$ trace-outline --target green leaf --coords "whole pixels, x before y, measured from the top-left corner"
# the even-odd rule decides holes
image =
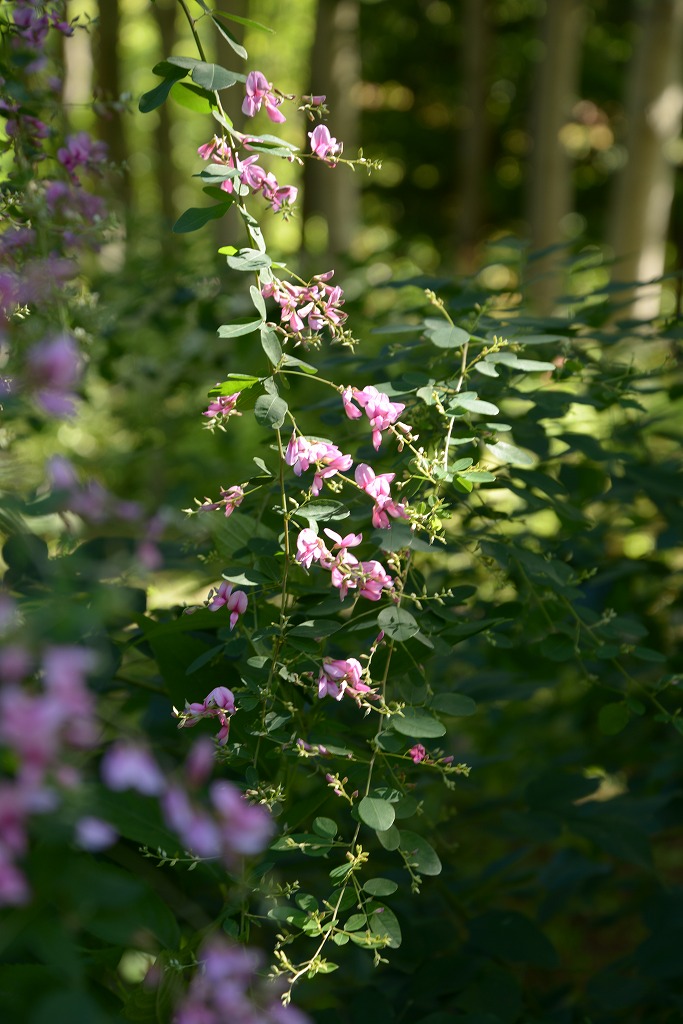
[[[248,375],[234,374],[230,374],[227,381],[218,384],[208,392],[210,397],[217,397],[225,395],[234,394],[251,388],[256,384],[260,382],[259,378]]]
[[[221,16],[221,17],[235,22],[250,28],[254,28],[273,34],[274,30],[254,20],[226,12],[222,10],[217,10],[213,13]]]
[[[363,913],[357,913],[350,916],[344,924],[344,929],[347,931],[355,931],[362,928],[366,928],[368,924],[367,914]]]
[[[173,226],[172,231],[175,233],[188,233],[199,229],[212,220],[218,219],[223,216],[231,204],[232,200],[209,207],[199,208],[191,208],[185,211],[178,219]]]
[[[315,833],[329,840],[334,840],[339,830],[334,820],[326,817],[316,817],[313,822],[312,827]]]
[[[437,738],[443,736],[446,732],[446,728],[442,722],[420,708],[406,707],[403,712],[403,716],[395,715],[390,718],[389,722],[394,731],[412,738]]]
[[[179,105],[196,113],[206,114],[212,111],[215,100],[215,94],[206,91],[193,83],[185,81],[181,81],[175,83],[171,91],[171,96]]]
[[[259,288],[254,285],[252,285],[249,290],[252,301],[262,320],[266,320],[266,308],[263,296]]]
[[[402,937],[400,926],[395,914],[389,908],[384,905],[380,905],[372,914],[369,919],[369,927],[373,935],[378,936],[386,936],[387,940],[387,947],[395,949],[401,945]]]
[[[434,329],[428,329],[426,333],[430,341],[436,346],[440,348],[460,348],[469,341],[470,334],[462,329],[446,324]]]
[[[466,392],[462,394],[455,396],[450,403],[450,408],[463,408],[469,412],[487,415],[497,415],[499,411],[498,407],[491,403],[479,399],[476,392]]]
[[[162,105],[166,100],[174,84],[185,76],[188,72],[179,68],[175,69],[171,68],[171,73],[164,76],[164,80],[151,90],[143,94],[139,99],[138,108],[141,113],[148,113]]]
[[[241,45],[224,25],[222,25],[219,19],[215,14],[211,14],[211,19],[219,32],[238,56],[245,60],[249,57],[245,48]]]
[[[282,349],[276,332],[270,329],[264,328],[261,331],[261,345],[264,352],[273,366],[277,366],[282,356]]]
[[[272,262],[270,258],[266,253],[262,253],[257,250],[248,248],[239,249],[234,255],[227,255],[227,264],[232,269],[244,272],[252,272],[270,267]]]
[[[496,444],[486,443],[485,446],[494,457],[503,463],[520,466],[531,466],[535,464],[537,460],[533,455],[507,442],[499,441]]]
[[[255,586],[274,582],[273,579],[262,572],[255,569],[248,568],[243,570],[228,570],[222,574],[222,578],[238,586]]]
[[[373,896],[378,897],[391,895],[398,890],[398,885],[393,881],[382,877],[378,877],[367,881],[363,886],[364,891]]]
[[[402,829],[400,833],[400,849],[406,856],[412,868],[422,875],[434,876],[439,875],[442,869],[441,862],[436,852],[427,840],[412,831]]]
[[[419,626],[412,614],[399,607],[391,606],[382,610],[377,617],[378,626],[392,639],[399,642],[404,642],[419,632]]]
[[[252,317],[243,317],[229,324],[221,325],[218,329],[218,336],[222,338],[233,338],[245,335],[259,329],[263,321]]]
[[[322,521],[348,518],[349,514],[348,509],[340,502],[332,500],[318,500],[306,503],[299,507],[292,515],[309,520]]]
[[[268,426],[274,429],[279,429],[284,423],[288,410],[288,406],[286,401],[278,396],[270,395],[262,395],[256,400],[254,412],[257,422],[263,426]]]
[[[376,832],[377,838],[384,849],[388,851],[393,851],[399,848],[401,841],[401,834],[394,824],[389,829]]]
[[[380,798],[365,796],[358,805],[358,813],[362,822],[377,831],[384,832],[393,825],[395,818],[394,806],[388,801]]]
[[[233,86],[239,81],[245,82],[245,76],[230,71],[214,63],[200,62],[194,66],[191,74],[193,81],[200,87],[213,92],[220,91]]]
[[[622,731],[628,723],[630,718],[630,712],[625,702],[616,702],[605,705],[601,709],[598,716],[598,723],[601,732],[606,735],[615,735]]]
[[[476,702],[470,697],[465,695],[453,693],[437,694],[432,700],[430,706],[434,710],[453,717],[464,717],[472,715],[476,712]]]
[[[286,354],[283,357],[283,365],[286,366],[296,367],[308,374],[317,374],[318,370],[316,367],[296,357]]]

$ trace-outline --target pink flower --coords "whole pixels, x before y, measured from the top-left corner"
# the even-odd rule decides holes
[[[353,404],[354,400],[363,409],[370,422],[373,432],[373,445],[376,451],[380,448],[382,437],[382,432],[398,421],[401,414],[405,408],[404,404],[391,402],[386,394],[379,392],[374,386],[367,386],[361,391],[355,388],[346,388],[343,394],[343,401],[346,414],[351,419],[359,418],[361,414]]]
[[[357,687],[365,685],[361,683],[362,668],[359,662],[353,658],[338,660],[325,658],[318,677],[318,696],[320,700],[327,695],[332,696],[335,700],[340,701],[348,687],[350,692],[355,692]]]
[[[287,464],[291,466],[298,477],[314,463],[317,467],[311,487],[312,492],[316,497],[322,489],[325,480],[350,468],[353,460],[351,455],[343,455],[337,446],[325,441],[316,441],[312,442],[302,436],[297,438],[293,433],[287,448],[285,458]]]
[[[240,615],[246,611],[248,600],[246,593],[242,591],[233,591],[234,586],[225,580],[214,593],[212,589],[208,596],[208,609],[213,612],[224,606],[231,612],[230,619],[230,629],[232,630],[236,624]]]
[[[221,727],[217,737],[219,745],[225,745],[228,739],[230,722],[228,717],[235,713],[234,694],[226,687],[220,686],[213,689],[202,702],[186,703],[184,712],[178,712],[174,709],[175,716],[180,719],[179,728],[196,726],[197,722],[205,718],[217,717]]]
[[[276,279],[266,284],[262,290],[263,297],[273,297],[281,307],[281,321],[286,324],[294,334],[300,335],[307,325],[312,332],[317,332],[327,327],[335,337],[339,335],[347,316],[341,309],[344,302],[342,289],[337,286],[333,287],[327,284],[333,275],[332,271],[314,276],[310,284],[299,286],[293,285],[288,282]]]
[[[319,123],[308,135],[311,142],[311,148],[313,153],[319,158],[328,162],[333,162],[334,157],[340,155],[343,147],[335,138],[331,137],[329,130],[325,125]]]
[[[200,506],[197,511],[206,511],[215,510],[222,507],[226,518],[230,516],[234,511],[242,502],[246,494],[240,485],[235,485],[226,490],[221,488],[220,494],[221,496],[220,500],[216,502],[208,502]]]
[[[225,141],[214,135],[214,137],[207,143],[199,147],[197,151],[201,158],[208,161],[216,152],[220,157],[226,157],[230,150]]]
[[[133,789],[144,795],[157,796],[165,790],[166,782],[158,766],[148,751],[142,747],[125,741],[119,741],[110,746],[102,759],[101,772],[104,783],[110,790],[119,791]]]
[[[255,115],[260,109],[262,104],[265,106],[268,116],[272,122],[277,123],[285,122],[286,118],[278,108],[282,103],[284,97],[279,96],[274,93],[272,83],[268,82],[264,75],[259,71],[252,71],[247,75],[246,84],[246,94],[242,107],[243,113],[250,117]]]
[[[231,394],[219,396],[211,401],[208,407],[202,414],[210,419],[219,418],[221,422],[233,415],[240,416],[242,414],[236,410],[236,405],[241,393],[239,392]]]
[[[356,467],[355,478],[357,485],[375,500],[372,516],[372,520],[374,528],[385,529],[389,527],[389,516],[396,518],[407,518],[407,514],[403,503],[396,504],[392,499],[389,486],[395,477],[394,473],[376,475],[370,466],[364,464],[360,464]]]
[[[362,572],[361,583],[360,596],[372,601],[377,601],[381,599],[383,590],[393,590],[393,579],[379,562],[375,560],[365,561],[360,563]]]
[[[333,559],[323,540],[310,528],[305,528],[299,532],[297,540],[297,552],[296,559],[304,568],[309,569],[313,561],[333,562]]]
[[[420,744],[416,744],[407,752],[415,764],[419,763],[425,759],[427,755],[425,747]]]

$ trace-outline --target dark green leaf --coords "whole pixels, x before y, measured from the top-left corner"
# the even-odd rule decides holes
[[[419,626],[412,614],[401,608],[393,605],[379,612],[377,620],[379,628],[384,631],[387,636],[396,641],[403,642],[416,635],[419,631]]]
[[[369,880],[364,884],[363,889],[372,896],[379,897],[391,895],[398,890],[398,884],[386,878],[377,877]]]
[[[413,869],[422,875],[435,876],[441,873],[442,867],[441,862],[436,852],[428,841],[412,831],[401,829],[400,836],[400,849],[406,856],[408,861]]]
[[[413,738],[437,738],[442,736],[446,733],[446,729],[442,722],[425,711],[419,708],[406,707],[403,712],[403,716],[395,715],[389,720],[391,727],[400,734]]]
[[[270,395],[262,395],[256,400],[254,412],[257,422],[264,426],[268,426],[274,429],[279,429],[284,424],[288,409],[287,402],[278,396]]]
[[[199,229],[212,220],[216,220],[223,216],[229,207],[232,200],[231,201],[209,207],[199,208],[191,208],[184,212],[174,224],[172,229],[174,233],[188,233]]]

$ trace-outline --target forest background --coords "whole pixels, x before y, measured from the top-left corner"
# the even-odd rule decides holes
[[[537,354],[576,380],[526,406],[524,386],[509,399],[516,442],[535,456],[485,493],[495,528],[483,527],[474,505],[456,513],[456,525],[473,538],[444,561],[443,577],[477,593],[472,618],[450,629],[451,652],[434,669],[466,698],[448,736],[450,750],[473,769],[453,793],[424,786],[425,811],[445,870],[426,882],[417,911],[407,894],[397,906],[404,942],[378,971],[352,947],[342,971],[314,978],[299,1000],[316,1023],[410,1020],[426,1024],[555,1024],[677,1021],[683,1008],[680,956],[683,871],[680,697],[683,558],[680,461],[683,391],[679,372],[683,260],[683,2],[676,0],[311,0],[239,0],[229,10],[272,27],[274,34],[235,26],[250,58],[284,92],[326,94],[332,134],[382,167],[370,174],[308,161],[288,177],[300,190],[296,214],[268,223],[268,245],[305,276],[333,265],[368,358],[383,367],[387,327],[417,314],[425,287],[443,291],[455,316],[492,300],[536,340]],[[82,257],[90,288],[87,402],[76,419],[20,431],[16,457],[24,487],[38,493],[32,521],[55,555],[73,552],[113,565],[118,537],[87,528],[68,540],[51,508],[40,506],[44,458],[56,449],[164,522],[163,564],[146,574],[144,599],[133,571],[125,600],[107,611],[119,625],[138,600],[162,623],[205,596],[213,549],[226,543],[228,525],[184,520],[181,511],[225,482],[246,478],[261,428],[247,417],[225,434],[196,429],[209,384],[244,366],[252,340],[217,341],[216,326],[250,310],[217,248],[235,241],[235,212],[195,233],[171,234],[180,213],[197,204],[198,149],[216,126],[193,109],[192,90],[173,89],[168,102],[142,117],[138,98],[157,84],[150,68],[170,55],[188,53],[187,26],[176,0],[72,0],[67,9],[90,29],[60,40],[65,131],[90,130],[107,143],[112,164],[103,182],[112,220],[103,249]],[[202,647],[177,652],[170,643],[165,657],[154,649],[163,683],[180,692]],[[144,715],[161,743],[171,743],[166,697],[156,690]],[[34,569],[6,546],[7,580],[18,588]],[[219,37],[207,38],[208,59],[231,67],[232,51]],[[118,964],[123,985],[139,983],[145,955]],[[245,126],[236,89],[225,91],[225,107],[239,129]],[[303,147],[309,125],[291,117],[283,136]],[[15,975],[0,973],[6,996],[23,1005]],[[124,1019],[147,1020],[148,1007],[130,1000]],[[170,893],[191,901],[198,872]],[[269,947],[272,938],[254,926],[250,941]],[[559,353],[543,347],[555,334],[563,340]],[[160,676],[139,672],[143,684],[155,686]],[[612,662],[627,657],[628,675]]]

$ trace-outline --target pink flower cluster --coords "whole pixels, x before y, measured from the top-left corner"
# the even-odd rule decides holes
[[[231,416],[242,416],[241,412],[237,411],[236,406],[238,400],[240,396],[240,392],[227,395],[222,395],[212,400],[208,407],[202,414],[212,420],[218,420],[221,422],[227,419]]]
[[[342,289],[338,286],[332,287],[326,283],[333,277],[334,271],[330,271],[315,276],[309,284],[302,286],[297,286],[275,278],[261,289],[265,298],[274,298],[281,308],[281,320],[295,336],[300,336],[307,326],[311,332],[318,332],[327,327],[335,337],[339,335],[348,315],[340,309],[344,302]]]
[[[87,686],[86,676],[95,666],[95,653],[83,647],[66,645],[46,648],[42,658],[42,676],[32,692],[23,682],[35,667],[35,656],[19,643],[5,645],[0,654],[0,742],[11,754],[11,760],[16,763],[15,775],[0,784],[0,905],[19,905],[30,901],[30,889],[17,861],[27,850],[27,826],[31,815],[55,810],[60,804],[57,786],[72,788],[81,782],[78,770],[68,763],[69,752],[92,748],[98,742],[99,734],[93,697]]]
[[[339,702],[346,693],[354,697],[359,704],[362,698],[371,698],[376,697],[376,693],[372,688],[362,681],[362,666],[355,658],[339,659],[324,658],[318,678],[318,696],[321,700],[327,694]]]
[[[270,120],[275,123],[282,123],[287,119],[278,108],[282,104],[284,97],[273,92],[273,86],[260,71],[252,71],[247,74],[246,85],[246,95],[241,109],[245,115],[251,117],[255,115],[263,105]]]
[[[363,410],[371,423],[373,445],[375,450],[379,450],[382,440],[382,433],[395,423],[406,434],[410,433],[411,428],[398,419],[405,408],[405,404],[391,402],[388,396],[371,385],[360,390],[353,387],[348,387],[344,390],[342,398],[346,415],[351,419],[361,418]]]
[[[294,186],[280,186],[274,175],[265,171],[258,163],[258,155],[250,156],[242,160],[224,140],[214,136],[210,142],[199,147],[198,152],[203,159],[221,163],[237,173],[220,183],[220,188],[228,193],[236,192],[234,182],[236,178],[244,188],[251,190],[252,194],[261,192],[265,200],[270,203],[273,211],[277,212],[283,208],[288,209],[296,200],[299,190]]]
[[[355,469],[355,479],[358,486],[374,499],[374,505],[372,515],[372,523],[375,528],[384,529],[389,527],[389,516],[396,518],[408,518],[404,504],[394,502],[391,496],[390,485],[395,477],[395,473],[388,473],[376,475],[370,466],[360,463]]]
[[[372,601],[379,601],[384,590],[393,590],[393,579],[377,560],[359,561],[348,549],[358,546],[363,539],[361,534],[350,534],[343,537],[325,527],[324,532],[334,543],[330,551],[324,541],[310,528],[305,528],[298,534],[296,559],[303,567],[308,569],[314,561],[331,572],[331,583],[340,591],[340,599],[344,600],[349,590],[358,590],[360,596]]]
[[[230,717],[235,711],[234,694],[226,687],[220,686],[213,689],[202,702],[185,703],[185,707],[182,713],[173,708],[174,714],[179,720],[178,728],[192,728],[201,720],[209,718],[217,718],[221,727],[217,736],[218,745],[224,745],[228,742],[230,723]]]
[[[230,943],[222,937],[212,935],[198,951],[199,967],[184,998],[175,1012],[173,1024],[244,1024],[309,1024],[308,1018],[292,1005],[283,1006],[276,986],[270,981],[263,979],[260,972],[263,965],[263,958],[260,952]]]
[[[220,488],[220,500],[216,502],[211,502],[208,498],[206,503],[202,504],[197,511],[212,511],[223,507],[226,518],[233,514],[236,508],[240,506],[245,496],[243,488],[239,485],[234,485],[227,489]]]
[[[348,470],[352,464],[352,456],[342,454],[338,447],[326,441],[310,441],[304,436],[298,437],[293,433],[288,445],[285,456],[286,463],[293,468],[295,475],[300,476],[313,465],[317,466],[310,492],[318,496],[324,484],[324,480],[333,477],[336,473]]]
[[[223,580],[216,591],[211,590],[207,598],[208,610],[214,612],[225,606],[230,612],[230,630],[234,629],[240,615],[246,611],[248,602],[247,594],[242,591],[235,591],[233,584]]]
[[[343,148],[342,144],[337,142],[337,139],[331,136],[328,128],[324,124],[319,124],[308,134],[311,144],[312,152],[320,159],[331,164],[335,163],[335,159],[340,156]]]

